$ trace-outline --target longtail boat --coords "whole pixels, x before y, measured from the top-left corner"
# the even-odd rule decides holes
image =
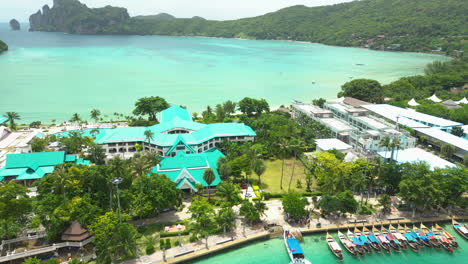
[[[435,227],[441,234],[443,236],[448,239],[453,247],[458,248],[459,246],[458,242],[454,239],[456,238],[451,235],[451,234],[444,230],[441,226],[436,223],[435,226]]]
[[[434,226],[432,226],[432,232],[434,233],[434,237],[438,240],[440,245],[449,252],[452,253],[453,253],[453,248],[450,242],[446,237],[441,234],[441,231],[437,230],[438,229]]]
[[[452,220],[452,225],[455,230],[463,237],[466,239],[468,239],[468,229],[464,226],[460,225],[458,222],[453,219]]]
[[[421,223],[421,231],[426,234],[426,235],[429,239],[429,243],[436,249],[441,249],[441,246],[438,239],[433,235],[435,234],[431,232],[426,226]]]
[[[298,241],[293,234],[288,231],[290,230],[285,230],[283,236],[285,245],[289,256],[291,260],[291,264],[312,264],[311,262],[306,259],[305,259],[303,250],[302,250]]]
[[[365,250],[364,243],[360,240],[358,238],[354,237],[354,235],[348,228],[347,235],[348,239],[354,243],[358,252],[362,255],[366,255],[364,254],[368,251]]]
[[[405,224],[404,226],[407,237],[409,236],[414,239],[414,240],[420,248],[425,246],[423,242],[415,232]]]
[[[399,235],[404,237],[404,243],[406,243],[414,252],[418,252],[419,250],[418,244],[416,241],[410,234],[406,233],[405,228],[402,226],[398,224],[397,228],[397,232]]]
[[[340,241],[348,252],[354,256],[360,255],[360,254],[355,245],[355,244],[350,241],[344,234],[339,231],[338,232],[338,237]]]
[[[369,242],[371,247],[376,251],[380,253],[381,252],[382,252],[379,240],[370,232],[370,230],[363,225],[363,235],[367,237],[367,239]]]
[[[327,231],[326,237],[327,243],[329,247],[332,252],[340,261],[343,260],[342,250],[338,243],[335,240]]]
[[[381,247],[388,253],[390,253],[390,247],[389,243],[390,243],[386,237],[380,234],[380,231],[374,226],[372,226],[372,231],[373,235],[377,238]]]
[[[397,232],[397,229],[392,225],[390,225],[389,228],[390,234],[396,238],[400,243],[400,246],[401,248],[406,250],[407,248],[406,238],[404,236]]]
[[[420,230],[420,229],[415,226],[417,225],[413,225],[414,234],[415,232],[419,238],[421,242],[427,247],[432,247],[432,244],[430,243],[430,239],[427,237],[425,233]]]
[[[367,253],[371,253],[372,252],[370,244],[366,237],[363,235],[362,234],[360,230],[356,227],[354,229],[354,236],[362,242],[363,242],[363,246]]]
[[[382,234],[388,239],[390,245],[394,250],[399,252],[400,250],[400,242],[390,234],[386,228],[382,225],[381,230]]]

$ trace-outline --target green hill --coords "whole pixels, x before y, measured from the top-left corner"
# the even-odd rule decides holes
[[[255,39],[277,39],[315,42],[332,45],[359,47],[367,47],[373,49],[412,51],[429,51],[436,50],[447,53],[463,49],[464,38],[467,34],[466,17],[468,6],[464,0],[365,0],[319,7],[294,6],[256,17],[227,21],[206,20],[198,17],[161,19],[157,16],[148,16],[136,18],[127,18],[121,8],[111,11],[111,7],[106,7],[109,12],[97,15],[98,9],[90,9],[75,0],[54,0],[54,8],[35,16],[31,24],[32,30],[63,31],[71,33],[91,33],[81,28],[92,28],[96,34],[131,34],[222,37],[231,38],[237,37]],[[55,19],[67,6],[74,6],[73,18],[59,24]],[[40,27],[36,26],[35,20],[44,22]],[[115,13],[121,14],[116,20]]]
[[[1,40],[0,41],[0,54],[8,50],[8,47],[6,43]]]

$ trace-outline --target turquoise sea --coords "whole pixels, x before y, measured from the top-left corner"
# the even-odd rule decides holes
[[[317,97],[334,98],[342,84],[354,78],[371,78],[387,83],[402,76],[420,74],[427,63],[436,60],[446,60],[446,57],[426,54],[383,52],[352,48],[334,47],[317,44],[282,41],[263,41],[186,37],[144,36],[106,36],[70,35],[62,33],[28,32],[24,23],[22,31],[11,31],[7,24],[0,24],[0,38],[9,44],[11,50],[0,57],[0,113],[15,111],[21,114],[23,123],[38,120],[49,122],[53,119],[61,121],[68,120],[75,111],[88,119],[91,108],[99,108],[103,113],[111,115],[115,112],[130,113],[136,100],[141,97],[155,95],[165,97],[170,103],[188,106],[190,110],[199,112],[208,105],[212,105],[228,99],[238,100],[246,96],[267,99],[273,107],[290,103],[292,99],[307,101]]]
[[[373,252],[369,255],[362,257],[354,257],[347,252],[344,253],[344,261],[340,262],[336,258],[330,251],[324,239],[325,233],[305,236],[301,246],[305,254],[306,258],[314,264],[336,264],[340,263],[355,264],[359,263],[374,264],[463,264],[468,263],[468,242],[456,233],[450,225],[441,225],[444,229],[456,237],[457,242],[460,244],[460,248],[456,249],[453,254],[449,254],[445,249],[438,250],[431,248],[423,248],[418,253],[408,250],[402,252],[380,253]],[[283,240],[278,238],[257,242],[203,259],[190,262],[198,264],[211,264],[215,263],[230,264],[288,264],[289,260]],[[337,233],[333,231],[332,236],[338,241]]]

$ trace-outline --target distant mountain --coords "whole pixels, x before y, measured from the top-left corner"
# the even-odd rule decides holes
[[[191,36],[204,36],[232,38],[236,37],[254,39],[277,39],[315,42],[332,45],[359,47],[377,49],[411,51],[436,51],[448,53],[454,50],[462,50],[465,46],[464,36],[468,35],[468,28],[466,24],[466,15],[468,11],[466,0],[364,0],[327,6],[314,7],[294,6],[260,16],[228,21],[212,21],[197,17],[191,18],[175,18],[167,14],[130,18],[126,9],[110,7],[90,9],[76,0],[55,0],[52,10],[47,5],[40,11],[30,17],[31,30],[48,31],[59,31],[82,34],[125,34]]]
[[[11,29],[16,31],[21,29],[20,23],[15,19],[11,19],[13,20],[10,20],[9,24],[11,28]]]
[[[1,40],[0,41],[0,54],[8,50],[8,47],[6,43]]]
[[[138,19],[156,19],[154,20],[161,19],[173,19],[177,18],[169,14],[165,13],[160,13],[156,15],[139,16],[136,16],[133,18]]]

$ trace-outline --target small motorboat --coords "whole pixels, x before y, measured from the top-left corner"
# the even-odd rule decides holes
[[[367,237],[367,239],[369,242],[371,247],[376,251],[380,253],[381,252],[382,252],[379,240],[370,232],[370,230],[363,225],[363,235]]]
[[[400,252],[400,243],[397,239],[393,237],[393,235],[389,233],[387,229],[383,226],[382,225],[381,230],[382,234],[388,239],[390,245],[395,251]]]
[[[347,234],[348,240],[352,241],[355,245],[357,250],[360,254],[361,255],[365,255],[367,252],[364,246],[364,243],[360,240],[358,238],[354,237],[354,234],[349,230],[348,229]]]
[[[285,230],[283,236],[285,245],[289,256],[291,260],[291,264],[312,264],[311,262],[306,259],[305,259],[303,250],[300,246],[299,242],[292,233],[289,232],[289,230]]]
[[[452,236],[452,235],[443,229],[440,225],[436,224],[435,223],[435,227],[441,234],[441,235],[448,239],[453,247],[458,248],[459,246],[458,242],[454,239],[456,238]]]
[[[468,239],[468,229],[464,226],[460,225],[458,222],[453,219],[452,220],[452,225],[455,230],[463,237],[466,239]]]
[[[440,231],[435,228],[435,226],[432,226],[432,231],[434,234],[435,239],[437,239],[438,240],[440,245],[449,252],[452,253],[453,253],[453,248],[451,243],[450,242],[446,237],[442,235]]]
[[[372,252],[370,244],[366,237],[362,235],[361,231],[357,228],[355,226],[354,233],[354,237],[355,237],[360,240],[363,244],[364,249],[368,252],[366,253],[370,253]]]
[[[409,234],[405,232],[405,228],[403,226],[399,225],[397,227],[397,233],[398,235],[403,237],[404,238],[403,243],[406,243],[414,252],[418,252],[419,250],[418,244],[417,243],[415,239]]]
[[[348,252],[354,256],[360,255],[360,254],[355,245],[355,244],[350,241],[344,234],[339,231],[338,232],[338,237],[340,241]]]
[[[388,253],[390,253],[390,247],[389,243],[390,243],[386,237],[382,235],[381,235],[379,230],[373,226],[372,228],[372,232],[377,239],[379,240],[381,248],[382,247]]]
[[[425,233],[420,230],[420,229],[415,226],[417,225],[413,225],[413,233],[415,233],[423,244],[427,247],[432,247],[432,244],[430,243],[430,239],[427,237]]]
[[[421,223],[421,231],[426,234],[426,235],[429,239],[429,243],[436,249],[441,249],[441,244],[440,244],[438,239],[433,235],[435,234],[431,232],[426,226]]]
[[[400,243],[400,246],[401,248],[406,250],[407,248],[406,238],[401,234],[398,232],[396,228],[392,225],[390,225],[389,228],[390,234],[394,236]]]
[[[342,250],[338,243],[335,240],[327,231],[326,238],[327,242],[329,247],[332,252],[338,259],[339,260],[343,260]]]

